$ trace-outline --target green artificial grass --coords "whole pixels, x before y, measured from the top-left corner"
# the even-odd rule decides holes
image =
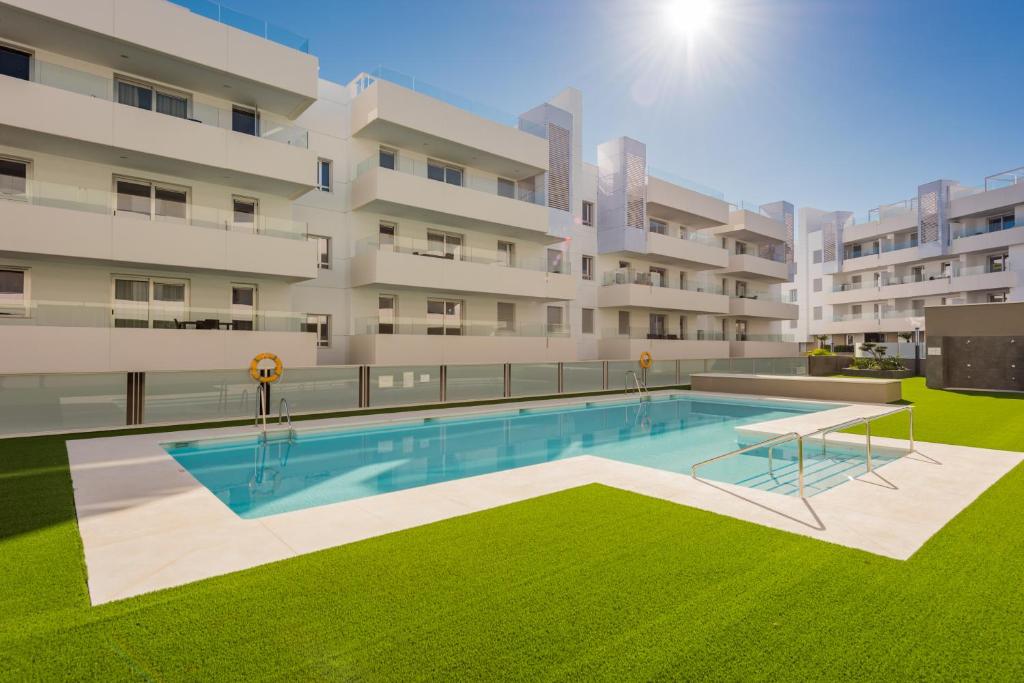
[[[147,680],[687,679],[752,680],[781,679],[983,679],[1022,680],[1024,671],[1024,517],[1019,511],[1024,491],[1024,468],[1017,467],[936,535],[909,561],[901,562],[598,485],[587,486],[95,608],[89,607],[63,436],[0,440],[0,679]],[[939,440],[946,433],[976,445],[1005,447],[993,415],[1021,423],[1024,404],[1010,397],[978,397],[981,409],[969,397],[931,391],[908,379],[904,395],[917,403],[919,439]],[[976,416],[957,427],[946,423],[962,404]]]

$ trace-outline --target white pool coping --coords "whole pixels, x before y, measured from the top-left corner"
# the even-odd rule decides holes
[[[254,429],[247,426],[132,435],[67,441],[76,508],[87,568],[90,599],[96,605],[174,586],[583,485],[598,483],[897,559],[907,559],[952,518],[1024,458],[1022,453],[918,442],[916,452],[892,462],[873,474],[864,475],[806,500],[588,455],[565,459],[253,519],[241,519],[173,459],[161,443],[253,435]],[[422,410],[298,422],[299,430],[418,421],[425,418],[507,412],[516,409],[623,401],[622,395]],[[876,415],[893,410],[889,405],[840,404],[834,409],[740,427],[755,436],[797,431],[803,435],[854,417]],[[666,391],[652,394],[821,404],[828,402],[745,395]],[[907,441],[874,437],[876,446],[907,449]],[[863,444],[863,437],[833,433],[829,441]]]

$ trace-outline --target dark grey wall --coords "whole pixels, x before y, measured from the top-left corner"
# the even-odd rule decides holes
[[[927,346],[930,350],[926,384],[931,388],[963,388],[968,389],[1024,391],[1024,303],[991,303],[926,308]]]

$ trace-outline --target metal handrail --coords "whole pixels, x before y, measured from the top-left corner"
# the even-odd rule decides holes
[[[649,390],[646,386],[646,383],[642,384],[639,379],[639,376],[635,370],[628,370],[625,372],[624,389],[624,393],[628,394],[631,390],[628,381],[631,374],[633,378],[636,390],[642,396],[645,391],[649,396]]]
[[[289,429],[292,429],[292,422],[290,414],[290,407],[286,399],[287,398],[281,398],[279,402],[278,420],[278,424],[282,424],[282,415],[287,418],[287,424]]]
[[[709,464],[736,456],[758,448],[769,447],[775,446],[792,440],[801,438],[800,434],[796,432],[789,432],[789,433],[769,438],[757,443],[723,454],[716,456],[694,464],[691,468],[691,476],[696,478],[697,469]]]

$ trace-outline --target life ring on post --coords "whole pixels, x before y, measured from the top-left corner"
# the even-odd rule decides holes
[[[652,366],[653,360],[652,356],[649,352],[645,351],[640,354],[639,364],[642,369],[648,369]]]
[[[272,383],[277,381],[281,377],[283,370],[283,365],[280,359],[274,353],[260,353],[255,356],[250,364],[250,374],[252,379],[260,383]],[[274,364],[274,368],[272,373],[266,376],[261,376],[259,364],[264,360],[271,360]]]

